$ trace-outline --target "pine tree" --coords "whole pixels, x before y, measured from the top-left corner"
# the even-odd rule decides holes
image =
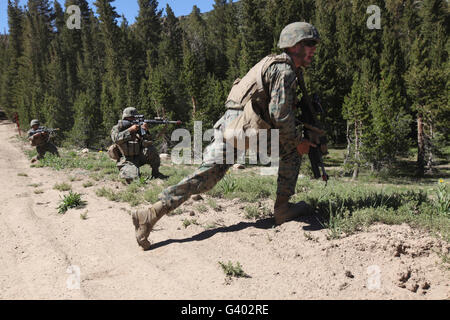
[[[150,57],[151,66],[154,67],[158,64],[158,48],[161,37],[161,21],[162,11],[157,9],[158,7],[158,1],[154,0],[138,0],[139,8],[139,12],[136,21],[136,34],[144,54],[143,57],[145,62],[145,54]]]
[[[226,55],[226,44],[228,36],[227,31],[227,0],[215,0],[214,10],[210,12],[207,20],[208,40],[208,46],[207,51],[208,57],[207,61],[208,61],[207,69],[220,79],[224,79],[228,68],[228,63]]]
[[[112,0],[97,0],[94,4],[97,8],[97,12],[99,16],[100,23],[101,37],[105,51],[105,72],[102,81],[101,107],[103,122],[103,128],[105,136],[107,138],[112,127],[120,116],[124,107],[126,100],[124,96],[125,91],[122,84],[126,81],[123,73],[122,56],[123,51],[120,43],[122,36],[121,30],[117,24],[117,19],[119,16],[111,4]],[[107,139],[106,144],[109,139]]]
[[[242,51],[240,69],[241,75],[245,75],[255,64],[269,53],[272,45],[272,37],[267,37],[268,29],[264,22],[264,17],[263,10],[265,6],[265,0],[242,0],[242,16],[241,27]]]
[[[0,78],[1,95],[0,96],[0,107],[6,112],[10,114],[14,111],[18,111],[18,85],[20,80],[18,72],[20,58],[23,53],[23,31],[24,15],[22,9],[19,7],[18,0],[13,1],[9,0],[8,3],[8,15],[9,35],[4,39],[5,49],[5,59],[1,77]]]
[[[362,74],[356,72],[354,73],[351,91],[348,96],[345,97],[342,112],[343,117],[347,122],[347,153],[345,161],[345,164],[350,163],[353,165],[353,179],[357,179],[361,165],[365,163],[364,162],[362,151],[362,146],[366,143],[371,143],[363,139],[369,135],[365,132],[370,124],[370,116],[367,112],[370,98],[370,94],[375,84],[370,79],[370,62],[365,58],[361,63]]]
[[[29,0],[28,3],[23,32],[24,37],[23,46],[23,54],[20,59],[19,65],[19,76],[20,80],[17,91],[16,96],[18,100],[18,110],[20,118],[24,122],[28,122],[33,118],[39,118],[43,124],[46,120],[43,108],[44,98],[48,88],[46,76],[50,56],[49,53],[50,44],[53,36],[54,23],[53,18],[54,15],[48,0]]]
[[[342,90],[342,82],[337,71],[339,67],[339,63],[336,54],[338,50],[338,44],[335,40],[336,32],[336,17],[335,13],[337,6],[337,1],[326,1],[320,0],[316,2],[316,15],[314,24],[319,31],[321,39],[320,43],[317,48],[313,63],[310,69],[307,73],[312,88],[311,91],[317,93],[321,99],[321,103],[326,111],[326,116],[323,122],[334,143],[341,143],[345,142],[346,127],[345,122],[342,117],[342,105],[344,97],[347,93]]]
[[[448,6],[447,2],[440,0],[428,0],[423,2],[419,14],[422,20],[421,27],[417,35],[412,47],[410,68],[406,76],[408,94],[413,104],[413,109],[417,115],[417,130],[418,134],[417,143],[418,147],[417,168],[416,174],[422,177],[425,173],[425,169],[433,170],[433,157],[435,146],[432,141],[435,137],[436,121],[442,115],[448,114],[448,92],[447,88],[448,78],[448,70],[443,69],[443,59],[448,55],[448,51],[443,49],[442,43],[440,39],[445,35],[445,26],[443,23],[448,20]],[[448,127],[448,121],[444,122],[444,126]]]
[[[100,148],[99,140],[104,133],[102,129],[102,114],[100,108],[101,86],[100,80],[102,71],[103,51],[99,37],[100,33],[98,22],[91,11],[89,19],[82,29],[82,54],[79,56],[78,63],[79,68],[77,76],[81,83],[80,92],[74,102],[74,125],[70,134],[70,142],[77,146],[84,147],[93,147]]]
[[[239,30],[239,21],[238,8],[236,4],[229,0],[226,10],[225,21],[226,19],[226,32],[227,36],[225,42],[225,52],[227,59],[228,63],[227,78],[225,87],[228,92],[231,88],[232,84],[236,78],[240,76],[241,41],[241,34]]]

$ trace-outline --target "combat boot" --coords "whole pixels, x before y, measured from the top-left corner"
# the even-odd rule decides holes
[[[276,225],[280,225],[286,222],[297,218],[301,216],[312,215],[314,212],[313,208],[305,202],[299,202],[295,204],[289,202],[289,197],[282,196],[278,196],[274,208],[274,216]]]
[[[164,216],[168,211],[163,205],[162,202],[159,201],[149,208],[135,211],[132,214],[132,220],[135,227],[136,240],[141,247],[145,250],[150,249],[150,243],[147,239],[154,226],[160,218]]]
[[[152,170],[152,179],[161,179],[165,180],[169,178],[170,177],[163,174],[157,170]]]

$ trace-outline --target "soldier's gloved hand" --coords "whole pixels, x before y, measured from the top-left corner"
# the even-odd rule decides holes
[[[129,128],[128,129],[129,132],[133,134],[134,133],[136,133],[139,129],[139,125],[136,124],[134,125]]]
[[[316,147],[316,145],[308,140],[307,139],[303,139],[297,147],[297,152],[301,155],[308,154],[310,149],[310,147]]]
[[[145,129],[143,130],[148,131],[149,127],[148,128],[148,123],[145,123],[145,122],[141,125],[142,129]]]

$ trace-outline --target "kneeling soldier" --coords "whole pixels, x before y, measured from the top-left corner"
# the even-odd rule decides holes
[[[156,178],[167,179],[168,177],[159,172],[160,162],[160,157],[158,152],[150,140],[150,136],[148,132],[148,124],[144,122],[141,126],[131,123],[138,114],[135,108],[130,107],[123,110],[122,120],[119,120],[118,124],[113,127],[111,131],[111,138],[112,140],[120,151],[120,157],[117,161],[117,166],[120,171],[119,177],[125,179],[129,183],[140,176],[140,167],[148,163],[152,168],[152,178]],[[140,127],[147,133],[143,136],[141,136]]]
[[[40,128],[40,123],[37,119],[33,119],[30,124],[31,129],[28,132],[28,138],[32,146],[36,146],[36,148],[38,155],[32,158],[31,162],[33,163],[44,158],[45,152],[49,152],[58,156],[59,154],[57,148],[54,144],[49,141],[50,137],[50,131],[45,128]]]

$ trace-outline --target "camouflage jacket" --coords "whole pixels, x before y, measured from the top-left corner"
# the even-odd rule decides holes
[[[275,63],[270,66],[263,76],[264,85],[269,95],[269,100],[267,108],[261,108],[263,111],[263,118],[269,123],[271,123],[274,129],[279,129],[279,136],[280,142],[283,146],[286,152],[296,152],[296,148],[301,140],[301,134],[296,127],[296,120],[295,109],[297,101],[297,80],[296,71],[292,69],[291,65],[287,63]]]
[[[122,153],[126,156],[134,156],[139,154],[143,148],[147,147],[152,144],[150,139],[150,135],[148,133],[141,137],[137,134],[131,133],[127,128],[123,127],[121,119],[118,124],[113,127],[111,131],[111,138],[114,143],[118,145]]]

